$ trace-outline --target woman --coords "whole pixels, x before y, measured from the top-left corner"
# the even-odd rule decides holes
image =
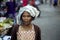
[[[37,12],[37,9],[29,5],[28,5],[24,7],[23,7],[19,10],[19,14],[17,16],[18,22],[17,20],[18,25],[14,25],[11,33],[11,40],[41,40],[41,32],[39,27],[31,23],[32,21],[33,20],[38,16],[39,12],[38,10]]]

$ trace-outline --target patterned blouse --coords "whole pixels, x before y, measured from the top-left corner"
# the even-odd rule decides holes
[[[35,40],[35,35],[34,26],[32,26],[32,30],[24,31],[20,30],[22,29],[20,25],[18,32],[17,33],[17,40]]]

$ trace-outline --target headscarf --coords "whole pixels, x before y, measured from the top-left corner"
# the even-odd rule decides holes
[[[34,18],[38,17],[39,13],[39,11],[34,7],[30,5],[27,5],[27,6],[20,8],[19,12],[16,18],[17,18],[17,23],[20,24],[21,23],[20,19],[23,12],[26,11],[33,17],[36,17]]]

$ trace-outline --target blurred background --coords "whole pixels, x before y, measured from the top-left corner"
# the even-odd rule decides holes
[[[60,0],[35,0],[35,4],[39,9],[41,12],[40,17],[33,21],[33,23],[39,26],[41,30],[41,36],[42,40],[60,40]],[[11,1],[9,0],[0,0],[0,14],[4,15],[4,13],[5,15],[7,11],[6,6],[6,2]],[[15,0],[17,4],[17,8],[20,9],[21,6],[22,8],[23,1],[21,0]],[[16,11],[16,16],[18,12],[19,11]],[[14,21],[14,23],[15,23],[15,22]]]

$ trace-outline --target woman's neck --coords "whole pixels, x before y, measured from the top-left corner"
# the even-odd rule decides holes
[[[32,29],[32,24],[27,25],[21,24],[22,28],[30,30]]]
[[[32,29],[32,24],[28,25],[21,25],[24,31],[25,29],[27,31]]]
[[[28,27],[32,26],[32,24],[24,25],[26,24],[22,24],[20,25],[24,27]]]

